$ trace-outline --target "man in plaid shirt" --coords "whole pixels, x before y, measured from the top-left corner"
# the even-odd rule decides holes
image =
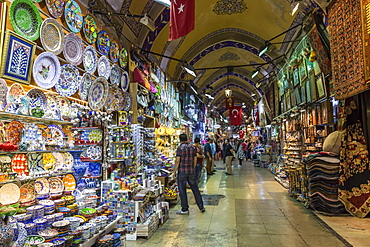
[[[186,134],[180,134],[180,141],[181,143],[177,150],[176,155],[176,159],[175,163],[174,174],[177,179],[178,186],[182,209],[175,213],[182,215],[189,215],[189,208],[187,195],[186,190],[186,181],[189,184],[194,196],[199,209],[203,212],[205,211],[202,198],[200,193],[196,179],[195,167],[196,165],[196,150],[194,146],[188,143],[188,138]]]

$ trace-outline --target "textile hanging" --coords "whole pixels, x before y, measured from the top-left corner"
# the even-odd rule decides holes
[[[328,13],[330,30],[330,39],[331,55],[333,79],[333,88],[336,99],[344,99],[353,96],[370,88],[368,84],[366,84],[365,79],[364,60],[362,34],[361,11],[360,0],[343,0],[339,1],[335,1],[328,9]]]
[[[325,75],[327,75],[331,73],[331,62],[329,56],[324,47],[324,45],[320,37],[319,30],[318,30],[316,25],[315,24],[311,30],[310,30],[308,34],[308,38],[312,47],[313,51],[316,53],[317,61],[319,65],[321,70],[324,74]]]
[[[338,198],[345,206],[347,211],[354,216],[361,218],[365,217],[370,211],[370,172],[368,154],[369,156],[361,120],[361,112],[355,102],[354,98],[352,97],[345,100],[344,111],[345,122],[342,131],[342,144],[340,154],[340,174],[338,192]]]

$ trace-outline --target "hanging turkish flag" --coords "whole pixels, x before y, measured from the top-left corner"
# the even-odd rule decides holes
[[[242,123],[242,108],[239,106],[235,106],[231,108],[229,108],[229,124],[233,126],[240,126]]]
[[[194,28],[195,16],[195,0],[171,0],[170,19],[170,26],[169,41],[180,38],[186,35],[191,32]]]

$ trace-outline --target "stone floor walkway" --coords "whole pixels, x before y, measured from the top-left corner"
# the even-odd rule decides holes
[[[264,247],[273,246],[295,247],[304,246],[321,247],[362,246],[370,246],[369,237],[366,241],[349,244],[353,240],[350,235],[340,237],[317,216],[310,211],[304,208],[302,204],[289,197],[286,190],[274,180],[273,175],[265,168],[254,167],[251,162],[244,161],[240,168],[234,160],[234,175],[230,176],[225,175],[223,170],[219,170],[204,183],[201,194],[225,196],[220,199],[218,205],[206,205],[206,212],[202,214],[197,208],[190,189],[188,193],[190,204],[190,216],[184,216],[176,215],[175,212],[181,208],[179,204],[170,210],[170,218],[165,225],[157,230],[149,240],[139,238],[137,241],[127,241],[127,247],[145,246],[152,247],[197,247],[210,246],[229,247],[260,246]],[[346,224],[330,219],[328,224],[334,229],[339,224]],[[224,165],[220,162],[215,162],[218,168],[223,169]],[[359,220],[352,217],[348,215],[348,219]],[[320,216],[324,221],[326,216]],[[345,235],[345,229],[341,232]]]

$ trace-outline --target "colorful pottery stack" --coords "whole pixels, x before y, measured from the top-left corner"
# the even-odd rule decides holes
[[[55,204],[54,201],[50,200],[41,200],[37,203],[44,206],[44,214],[47,215],[54,213],[56,206],[55,208]]]
[[[71,214],[72,215],[76,215],[78,212],[78,206],[75,202],[75,204],[69,205],[67,205],[67,208],[71,209],[70,215]]]
[[[53,239],[57,237],[58,237],[59,234],[57,230],[55,229],[50,228],[46,228],[45,230],[38,232],[38,235],[44,238],[46,243],[47,242],[48,242]]]
[[[55,221],[59,221],[63,220],[64,214],[62,213],[57,213],[53,214],[54,216],[54,223]]]
[[[63,237],[67,235],[68,235],[69,230],[70,222],[66,220],[60,220],[62,221],[57,221],[52,224],[53,228],[57,230],[58,231],[58,235],[59,237]]]
[[[66,206],[66,202],[65,199],[57,199],[59,200],[54,200],[55,205],[55,209],[57,210],[61,207],[65,207]]]
[[[85,217],[87,220],[91,220],[89,219],[95,218],[97,213],[95,209],[91,208],[85,208],[81,210],[81,215]]]
[[[26,209],[27,214],[31,214],[32,216],[31,218],[32,220],[43,217],[44,215],[44,206],[40,205],[37,205],[29,207]]]
[[[65,242],[66,242],[64,238],[56,238],[50,241],[50,242],[54,244],[54,247],[65,247]]]
[[[82,243],[82,231],[78,230],[74,231],[73,231],[68,235],[73,236],[73,245],[78,245],[81,241]]]
[[[18,222],[26,224],[29,223],[31,223],[31,221],[32,215],[30,214],[23,213],[25,214],[18,214],[13,216]]]
[[[97,227],[95,223],[87,223],[84,225],[90,229],[90,235],[92,236],[98,232],[98,231]]]
[[[30,235],[32,236],[28,236],[26,240],[26,246],[28,243],[28,246],[37,246],[45,242],[45,239],[43,237],[35,235]]]
[[[82,237],[83,241],[85,241],[89,239],[91,235],[90,229],[85,225],[78,227],[78,231],[79,229],[82,233]]]
[[[65,247],[69,247],[72,246],[73,242],[73,236],[70,236],[70,235],[63,238],[66,240],[65,245]]]
[[[63,213],[64,217],[68,217],[71,216],[71,209],[66,207],[62,207],[58,209],[59,214],[60,213]]]
[[[55,218],[54,214],[50,214],[52,215],[47,215],[43,217],[47,220],[47,227],[51,227],[53,222],[55,222]]]
[[[73,231],[78,229],[76,228],[78,228],[80,224],[80,220],[78,218],[74,217],[67,217],[63,219],[66,220],[70,222],[70,230]]]
[[[101,228],[105,228],[108,223],[108,217],[106,216],[99,216],[95,218],[99,220],[100,220],[101,224]]]
[[[120,247],[121,245],[121,239],[120,241],[121,234],[117,233],[114,233],[112,234],[113,238],[112,246],[115,247]]]
[[[47,219],[43,218],[38,218],[34,220],[34,222],[36,225],[36,231],[37,233],[46,229],[47,225]]]
[[[113,235],[107,234],[97,241],[97,245],[95,246],[100,247],[112,246],[113,241],[114,239]]]

